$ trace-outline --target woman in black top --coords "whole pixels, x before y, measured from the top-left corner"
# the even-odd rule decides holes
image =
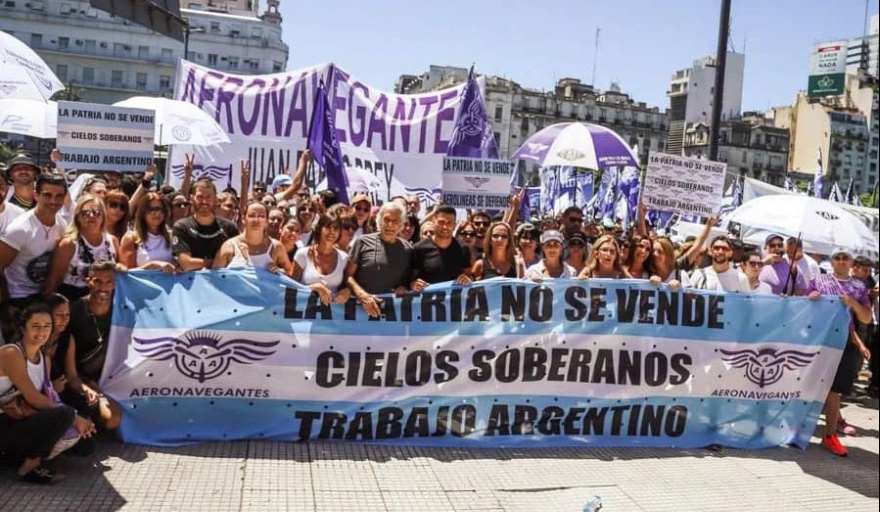
[[[474,264],[473,271],[475,281],[501,277],[513,278],[522,277],[523,273],[522,265],[515,258],[512,230],[506,222],[495,222],[488,228],[484,243],[484,256]]]

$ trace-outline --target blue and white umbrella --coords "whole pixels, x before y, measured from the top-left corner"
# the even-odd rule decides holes
[[[529,161],[541,166],[570,166],[582,168],[601,170],[613,167],[638,167],[638,159],[629,146],[616,132],[602,126],[578,122],[555,124],[543,129],[532,136],[513,154],[512,159]]]

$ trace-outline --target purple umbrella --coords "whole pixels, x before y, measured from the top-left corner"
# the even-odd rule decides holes
[[[625,166],[638,167],[638,159],[629,146],[618,134],[607,128],[597,125],[585,123],[558,123],[550,126],[534,134],[515,152],[511,158],[530,161],[541,166],[571,166],[590,169],[603,170],[610,167],[621,167]]]

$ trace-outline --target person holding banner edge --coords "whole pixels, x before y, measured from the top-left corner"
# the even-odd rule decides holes
[[[855,322],[866,324],[871,322],[872,314],[870,298],[867,289],[861,281],[851,278],[852,255],[848,249],[838,248],[831,254],[833,273],[820,275],[808,285],[808,297],[812,300],[816,300],[823,296],[839,296],[841,301],[851,312],[853,318],[851,322],[847,341],[825,403],[826,429],[823,439],[822,445],[836,455],[844,457],[848,455],[848,450],[840,441],[836,432],[841,417],[840,412],[841,395],[850,393],[858,370],[857,366],[859,352],[866,359],[870,359],[871,354],[855,333]]]

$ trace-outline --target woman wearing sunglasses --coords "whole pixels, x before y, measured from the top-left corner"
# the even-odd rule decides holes
[[[461,245],[470,247],[471,249],[475,248],[477,241],[477,232],[475,226],[469,221],[463,221],[459,226],[455,236]]]
[[[179,192],[174,192],[165,197],[170,202],[171,210],[171,214],[168,220],[168,226],[171,227],[178,221],[190,216],[192,204],[186,196]]]
[[[52,255],[49,274],[44,287],[44,293],[49,294],[57,292],[72,301],[87,295],[90,291],[86,282],[91,264],[100,261],[109,261],[116,262],[119,249],[118,239],[107,232],[107,212],[100,198],[90,195],[79,196],[75,207],[73,220],[66,234],[59,243]]]
[[[761,256],[753,252],[749,252],[744,257],[741,268],[748,279],[749,287],[753,293],[760,295],[773,295],[770,285],[764,282],[759,279],[762,270],[765,264]]]
[[[129,207],[129,198],[120,190],[112,190],[108,192],[104,201],[106,208],[107,232],[116,237],[117,240],[121,239],[129,229],[130,216]]]
[[[361,193],[355,195],[352,200],[351,205],[357,229],[354,236],[357,237],[364,234],[368,234],[376,231],[375,227],[369,222],[371,215],[372,204],[368,195]]]
[[[171,236],[165,220],[171,215],[169,203],[159,194],[155,192],[149,192],[141,197],[137,206],[133,223],[133,229],[124,236],[120,244],[120,262],[128,268],[149,269],[160,270],[164,272],[173,272],[175,268],[171,245]]]
[[[300,239],[303,245],[306,246],[310,244],[313,233],[313,226],[316,215],[316,208],[310,199],[307,198],[298,200],[296,207],[296,216],[300,223],[301,229]]]
[[[619,254],[620,250],[616,239],[614,235],[607,234],[600,237],[594,244],[586,265],[578,276],[580,279],[595,278],[621,279],[630,278],[630,274],[625,270],[619,258]]]
[[[327,214],[336,217],[340,223],[340,232],[335,244],[335,247],[348,254],[352,242],[356,231],[357,227],[351,208],[346,205],[338,202],[327,210]]]
[[[512,231],[509,225],[503,222],[495,222],[488,228],[484,243],[483,257],[476,261],[472,270],[475,281],[499,277],[514,278],[522,277],[525,273],[521,263],[516,260],[512,235]]]
[[[565,262],[570,265],[575,271],[575,275],[577,275],[582,271],[586,264],[587,258],[587,248],[586,237],[582,231],[576,231],[571,234],[567,240],[568,255]]]

